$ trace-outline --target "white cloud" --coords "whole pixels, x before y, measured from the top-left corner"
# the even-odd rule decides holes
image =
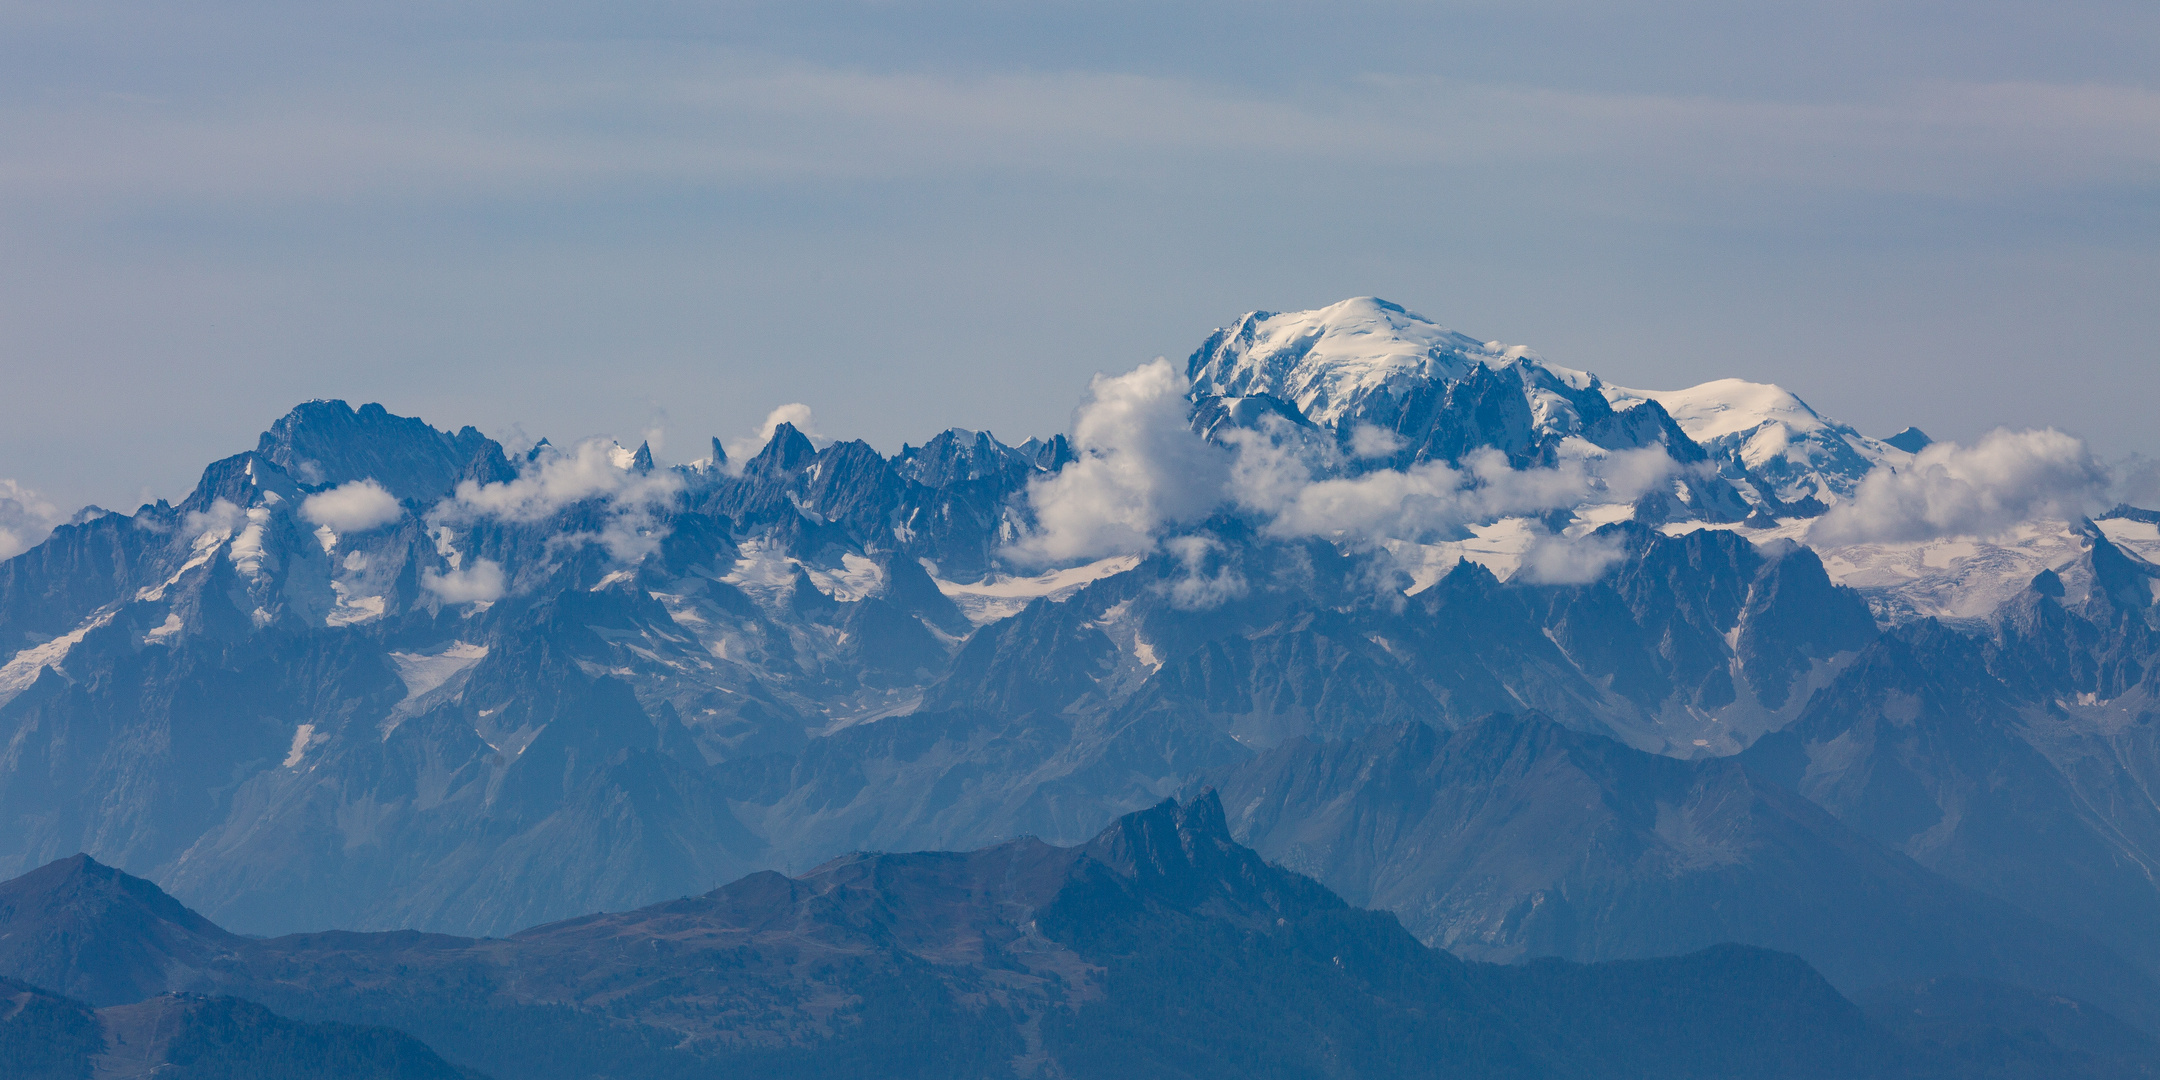
[[[56,507],[37,492],[21,485],[13,479],[0,478],[0,560],[9,559],[39,544],[62,519]]]
[[[2104,499],[2110,477],[2081,440],[2052,429],[2014,431],[1998,428],[1970,447],[1944,442],[1926,447],[1902,468],[1879,467],[1864,478],[1850,499],[1836,504],[1809,529],[1808,541],[1820,545],[1915,541],[1954,536],[1994,537],[2025,521],[2042,518],[2072,518],[2088,513]]]
[[[797,402],[779,406],[768,413],[757,435],[728,440],[724,447],[728,456],[728,472],[739,476],[744,465],[768,444],[777,428],[783,423],[790,424],[815,444],[823,442],[825,437],[816,428],[811,408],[805,404]]]
[[[214,499],[208,510],[190,512],[183,522],[183,532],[187,537],[198,538],[207,534],[220,533],[228,535],[238,530],[247,517],[237,504],[225,498]]]
[[[1229,455],[1194,434],[1187,423],[1189,383],[1177,369],[1161,358],[1119,376],[1097,375],[1075,416],[1072,442],[1078,457],[1058,473],[1032,481],[1027,494],[1035,515],[1035,527],[1007,550],[1016,561],[1037,564],[1064,563],[1153,550],[1158,533],[1167,526],[1198,520],[1223,502],[1230,469]]]
[[[569,506],[591,500],[604,500],[609,517],[598,538],[616,558],[630,562],[655,549],[663,533],[654,512],[683,488],[682,478],[671,470],[634,471],[626,467],[629,456],[611,439],[589,439],[566,451],[549,446],[513,480],[482,485],[469,480],[460,484],[454,496],[431,513],[431,519],[452,519],[462,515],[483,515],[520,523],[538,522]]]
[[[300,514],[305,520],[341,532],[361,532],[395,521],[404,514],[398,500],[375,480],[371,478],[349,482],[329,490],[311,495],[302,503]]]
[[[1262,519],[1264,531],[1283,538],[1318,537],[1358,545],[1439,539],[1477,522],[1593,503],[1628,503],[1671,476],[1677,466],[1662,448],[1580,454],[1549,468],[1513,469],[1499,451],[1478,451],[1456,466],[1433,462],[1348,476],[1329,476],[1343,465],[1338,450],[1277,419],[1221,433],[1228,450],[1208,444],[1190,430],[1186,379],[1160,360],[1120,376],[1097,376],[1076,416],[1074,443],[1081,457],[1058,474],[1033,481],[1028,492],[1037,525],[1006,550],[1013,561],[1032,564],[1066,563],[1153,550],[1162,535],[1232,504]],[[1232,571],[1203,572],[1213,560],[1214,542],[1186,536],[1169,542],[1185,571],[1174,587],[1187,590],[1182,602],[1209,607],[1247,587]],[[1601,547],[1555,542],[1539,556],[1541,580],[1585,580],[1610,563]]]
[[[680,479],[669,472],[636,473],[617,464],[619,446],[610,440],[597,438],[584,441],[567,451],[549,446],[513,480],[482,485],[469,479],[458,486],[453,500],[457,507],[519,523],[537,521],[575,503],[597,498],[643,502],[658,501],[682,487]]]
[[[501,566],[494,561],[482,558],[474,560],[470,566],[453,569],[447,573],[423,572],[421,579],[422,586],[448,603],[491,602],[500,598],[505,592],[505,575]]]
[[[1624,545],[1618,538],[1589,535],[1577,538],[1546,534],[1537,537],[1525,551],[1518,569],[1510,580],[1520,579],[1537,584],[1582,584],[1594,581],[1626,554]]]
[[[1266,530],[1282,537],[1314,536],[1373,543],[1389,539],[1421,541],[1449,533],[1469,523],[1592,503],[1630,502],[1670,474],[1674,464],[1660,447],[1617,452],[1601,457],[1567,459],[1552,468],[1512,469],[1499,451],[1486,450],[1468,456],[1459,468],[1436,462],[1421,463],[1404,470],[1379,470],[1356,476],[1299,482],[1303,464],[1287,464],[1256,440],[1240,444],[1239,503],[1272,516]]]
[[[1176,536],[1164,542],[1164,546],[1179,562],[1181,574],[1170,583],[1171,603],[1176,608],[1193,611],[1213,609],[1228,601],[1246,596],[1250,587],[1241,573],[1221,557],[1226,551],[1225,545],[1209,536]]]
[[[1354,426],[1351,444],[1352,452],[1361,459],[1370,459],[1386,457],[1400,450],[1405,441],[1395,432],[1365,423]]]

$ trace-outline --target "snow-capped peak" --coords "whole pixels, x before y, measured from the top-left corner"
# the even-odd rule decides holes
[[[1526,361],[1550,372],[1569,386],[1584,390],[1594,382],[1586,373],[1550,366],[1527,349],[1478,340],[1376,297],[1355,297],[1315,310],[1286,313],[1253,312],[1213,334],[1189,360],[1187,373],[1196,395],[1232,397],[1266,394],[1290,402],[1313,422],[1332,426],[1370,395],[1418,382],[1459,380],[1480,364],[1495,367]]]
[[[1910,455],[1834,420],[1824,417],[1796,395],[1776,385],[1729,378],[1671,391],[1639,390],[1607,385],[1602,390],[1614,408],[1627,408],[1647,400],[1657,401],[1685,433],[1716,457],[1735,459],[1751,476],[1768,482],[1777,498],[1788,502],[1811,497],[1830,503],[1847,494],[1876,465],[1904,460]]]
[[[1647,400],[1657,400],[1691,438],[1704,443],[1735,434],[1749,432],[1775,420],[1795,432],[1815,432],[1830,424],[1801,399],[1778,385],[1726,378],[1675,391],[1638,390],[1612,386],[1605,387],[1606,398],[1618,409]]]
[[[1473,338],[1384,300],[1360,296],[1311,311],[1284,313],[1255,312],[1214,333],[1190,358],[1187,370],[1195,398],[1240,398],[1263,394],[1285,401],[1320,427],[1346,434],[1355,421],[1395,427],[1402,407],[1385,399],[1407,400],[1415,388],[1467,380],[1482,368],[1518,375],[1529,413],[1525,442],[1583,435],[1592,419],[1582,408],[1599,397],[1619,412],[1654,401],[1713,458],[1746,499],[1776,513],[1805,512],[1811,501],[1827,505],[1847,496],[1873,467],[1907,461],[1908,453],[1818,413],[1799,397],[1779,386],[1726,378],[1675,391],[1648,391],[1609,386],[1587,372],[1552,365],[1529,349]],[[1480,434],[1506,442],[1505,432]]]

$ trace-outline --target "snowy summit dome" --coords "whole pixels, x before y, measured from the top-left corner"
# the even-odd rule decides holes
[[[1262,393],[1290,402],[1313,422],[1329,425],[1355,410],[1359,402],[1377,392],[1398,390],[1409,383],[1460,380],[1479,364],[1496,367],[1525,359],[1551,370],[1569,384],[1588,386],[1588,376],[1544,365],[1527,349],[1479,341],[1377,297],[1357,297],[1315,310],[1289,313],[1254,312],[1215,332],[1189,360],[1187,373],[1196,396],[1242,397]]]

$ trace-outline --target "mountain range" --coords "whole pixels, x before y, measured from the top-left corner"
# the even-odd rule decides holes
[[[1724,380],[1674,392],[1630,390],[1366,297],[1303,313],[1248,315],[1208,337],[1186,362],[1099,378],[1068,434],[1009,445],[984,432],[948,431],[891,455],[775,422],[757,453],[671,465],[607,441],[516,448],[367,405],[310,401],[270,425],[253,449],[210,464],[189,496],[117,514],[91,508],[0,568],[0,871],[23,875],[80,853],[162,888],[189,918],[249,936],[403,931],[480,938],[731,890],[792,889],[866,851],[1068,852],[1167,798],[1220,792],[1228,837],[1467,961],[1629,963],[1736,944],[1795,954],[1855,1001],[1970,1001],[1974,987],[2074,1000],[2132,1031],[2160,1032],[2159,731],[2160,514],[2084,503],[2080,466],[2045,436],[1956,447],[1916,432],[1870,439],[1774,386]],[[135,981],[129,994],[185,990],[254,1000],[296,1018],[420,1029],[387,1012],[318,1016],[251,983]],[[151,965],[206,965],[199,926]],[[1014,1059],[1009,1030],[983,1028],[982,1061]],[[117,998],[3,971],[94,1005]]]
[[[1087,844],[1061,848],[1028,838],[969,853],[855,854],[794,878],[763,871],[706,894],[616,914],[586,916],[490,940],[392,931],[241,938],[206,921],[146,882],[77,855],[0,886],[0,966],[80,996],[76,1000],[10,981],[19,1009],[0,1026],[65,1031],[42,1047],[91,1057],[96,1076],[125,1076],[144,1059],[167,1063],[161,1075],[458,1076],[439,1056],[386,1025],[417,1033],[452,1060],[525,1077],[1097,1076],[1952,1077],[1982,1053],[1992,1068],[2061,1076],[2148,1075],[2160,1047],[2101,1012],[1979,983],[1931,984],[1894,994],[1871,1016],[1791,955],[1729,945],[1662,960],[1494,966],[1421,945],[1390,915],[1355,909],[1313,880],[1271,865],[1231,838],[1219,799],[1207,793],[1126,815]],[[374,1071],[338,1072],[323,1061],[365,1061]],[[206,1068],[222,1050],[228,1073]]]

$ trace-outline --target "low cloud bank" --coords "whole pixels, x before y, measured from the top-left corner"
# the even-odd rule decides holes
[[[682,478],[671,470],[639,470],[626,467],[619,445],[607,439],[590,439],[566,451],[548,446],[513,480],[482,485],[470,480],[461,483],[453,496],[430,513],[431,520],[447,521],[475,515],[520,523],[537,522],[575,504],[597,499],[603,501],[605,522],[597,538],[618,559],[630,562],[656,549],[663,535],[655,512],[685,487]]]
[[[2074,518],[2095,511],[2105,499],[2110,479],[2107,470],[2079,439],[2052,429],[2020,430],[1997,429],[1970,447],[1940,442],[1924,448],[1905,467],[1879,467],[1862,480],[1850,498],[1835,505],[1808,530],[1808,541],[1817,545],[1921,541],[1946,537],[1994,538],[2029,520]]]
[[[423,587],[449,603],[491,602],[500,598],[505,593],[506,581],[502,567],[494,561],[482,558],[474,560],[471,566],[454,568],[447,573],[423,572],[421,580]]]
[[[7,478],[0,478],[0,560],[9,559],[41,543],[62,518],[57,508],[35,491]]]
[[[1123,374],[1097,376],[1074,417],[1074,444],[1080,458],[1057,475],[1038,479],[1028,490],[1035,525],[1005,550],[1017,564],[1044,565],[1155,551],[1161,538],[1218,510],[1234,509],[1253,516],[1267,534],[1285,538],[1317,537],[1355,545],[1443,540],[1468,524],[1588,505],[1630,503],[1681,471],[1662,448],[1586,453],[1544,468],[1514,469],[1498,451],[1475,452],[1454,465],[1432,462],[1345,476],[1346,456],[1330,439],[1275,417],[1254,428],[1223,431],[1217,446],[1190,430],[1186,378],[1162,359]],[[1992,432],[1970,446],[1935,443],[1898,468],[1878,468],[1812,526],[1807,539],[1815,545],[1918,541],[1951,536],[1995,537],[2031,520],[2077,518],[2106,506],[2114,489],[2158,499],[2160,469],[2131,470],[2119,486],[2081,440],[2053,429]],[[1520,572],[1527,580],[1552,583],[1592,581],[1621,556],[1617,546],[1590,538],[1543,536],[1525,552]],[[1200,548],[1177,548],[1197,601],[1235,589],[1200,569],[1214,561]],[[1353,432],[1350,455],[1369,459],[1400,447],[1392,434],[1368,428]]]
[[[1309,462],[1258,433],[1242,432],[1233,441],[1240,456],[1233,496],[1242,507],[1270,516],[1266,531],[1284,537],[1316,537],[1372,543],[1388,539],[1421,541],[1448,534],[1466,524],[1506,516],[1541,512],[1596,502],[1631,502],[1672,473],[1675,464],[1661,448],[1621,451],[1601,457],[1570,459],[1549,468],[1512,469],[1501,452],[1489,450],[1467,456],[1460,468],[1437,462],[1420,463],[1403,470],[1379,470],[1352,477],[1314,479]]]
[[[371,478],[350,482],[310,496],[301,505],[300,516],[311,523],[326,526],[340,533],[366,531],[397,520],[404,514],[398,500],[375,480]]]
[[[1537,584],[1584,584],[1597,580],[1613,565],[1626,557],[1626,547],[1618,538],[1592,535],[1572,538],[1558,535],[1544,535],[1535,539],[1524,553],[1516,575],[1529,582]]]
[[[1472,455],[1458,467],[1436,462],[1347,476],[1334,475],[1345,464],[1335,446],[1283,420],[1223,433],[1224,447],[1209,443],[1190,429],[1187,379],[1166,361],[1158,360],[1121,375],[1096,377],[1074,419],[1075,461],[1058,474],[1036,480],[1028,491],[1035,527],[1006,549],[1015,562],[1039,565],[1153,551],[1163,534],[1229,507],[1257,516],[1268,534],[1286,538],[1317,537],[1361,545],[1396,539],[1423,542],[1453,534],[1465,524],[1592,503],[1631,501],[1671,476],[1677,466],[1660,447],[1573,458],[1550,468],[1514,470],[1497,450]],[[1612,561],[1604,547],[1553,540],[1530,565],[1534,580],[1586,580]],[[1193,602],[1229,596],[1244,585],[1202,571],[1210,551],[1186,544],[1171,551],[1188,567]],[[1391,452],[1401,444],[1393,434],[1367,428],[1354,433],[1352,452],[1361,457]]]

